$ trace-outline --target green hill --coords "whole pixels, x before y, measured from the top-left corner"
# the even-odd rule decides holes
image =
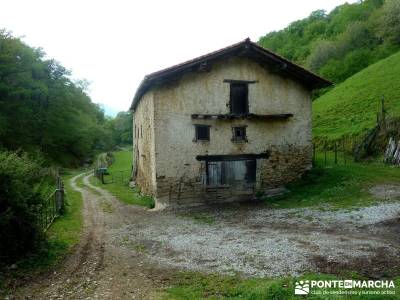
[[[271,50],[303,66],[336,83],[342,82],[346,79],[372,64],[395,53],[400,50],[400,0],[361,0],[354,3],[348,3],[338,6],[328,13],[323,10],[314,11],[306,18],[292,22],[289,26],[281,30],[268,33],[260,38],[258,43],[262,46]]]
[[[337,139],[343,136],[359,136],[375,126],[376,122],[376,115],[380,108],[380,102],[383,94],[385,98],[385,106],[388,116],[400,116],[400,52],[395,54],[368,67],[357,73],[324,95],[314,101],[313,106],[313,135],[318,139],[326,136],[329,140]]]

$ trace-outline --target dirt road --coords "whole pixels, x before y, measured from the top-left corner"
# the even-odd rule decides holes
[[[163,211],[152,211],[139,207],[123,204],[106,191],[91,185],[87,176],[82,174],[71,179],[71,186],[82,193],[84,200],[84,215],[85,225],[81,243],[74,253],[67,259],[63,267],[47,279],[41,280],[22,290],[19,297],[40,299],[153,299],[158,297],[161,289],[170,284],[178,270],[189,270],[209,273],[238,274],[245,276],[265,276],[296,275],[309,271],[339,273],[343,270],[353,270],[372,278],[379,278],[400,267],[400,242],[398,234],[400,227],[400,205],[398,194],[382,199],[380,204],[374,206],[351,211],[325,211],[309,209],[272,209],[260,204],[244,205],[234,204],[209,207],[185,212]],[[83,180],[86,187],[80,189],[75,182],[81,176],[85,176]]]
[[[62,267],[45,280],[40,280],[22,289],[16,298],[49,299],[153,299],[165,280],[165,276],[169,277],[168,273],[160,273],[158,269],[153,268],[151,263],[144,264],[142,255],[115,245],[109,234],[123,225],[130,219],[146,211],[140,207],[126,206],[122,204],[114,197],[106,191],[90,184],[88,180],[89,175],[81,174],[71,179],[71,186],[82,193],[84,201],[83,215],[84,219],[84,227],[81,241],[76,250],[65,262]],[[83,180],[85,188],[78,187],[76,181],[80,176],[85,176]]]

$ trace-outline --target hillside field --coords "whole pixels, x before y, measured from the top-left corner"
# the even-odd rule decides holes
[[[313,134],[317,139],[325,136],[331,140],[337,139],[343,136],[359,136],[376,125],[377,112],[381,110],[381,99],[383,95],[385,99],[385,107],[389,116],[400,116],[400,52],[395,54],[372,65],[354,75],[324,95],[314,101],[313,106]]]

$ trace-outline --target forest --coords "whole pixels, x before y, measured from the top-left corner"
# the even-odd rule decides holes
[[[86,92],[87,84],[85,80],[71,80],[71,73],[54,59],[47,59],[44,50],[30,47],[6,31],[1,29],[0,34],[0,150],[23,151],[33,154],[43,156],[47,165],[56,165],[68,167],[78,166],[92,158],[94,153],[109,150],[119,144],[128,144],[132,141],[130,113],[126,112],[119,113],[116,118],[107,118],[98,104],[93,103]]]
[[[5,30],[0,30],[0,238],[0,265],[33,250],[42,248],[46,239],[42,231],[38,209],[43,206],[50,192],[55,189],[55,179],[64,168],[80,167],[84,164],[89,165],[97,153],[111,150],[118,146],[132,143],[132,128],[131,113],[122,111],[114,118],[107,117],[99,105],[92,102],[86,91],[87,85],[85,80],[72,80],[70,72],[54,59],[48,59],[42,49],[32,48]]]
[[[336,83],[340,83],[347,78],[368,66],[400,50],[400,0],[366,0],[350,4],[347,3],[337,7],[328,13],[323,10],[314,11],[307,18],[293,22],[283,30],[271,32],[260,38],[258,43],[262,46],[271,50],[299,64]]]

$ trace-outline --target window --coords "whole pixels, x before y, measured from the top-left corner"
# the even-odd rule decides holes
[[[208,125],[195,125],[195,141],[200,140],[204,140],[209,141],[210,139],[210,126]]]
[[[233,134],[232,139],[232,141],[247,141],[246,132],[246,128],[245,126],[241,126],[239,127],[232,127]]]
[[[207,185],[211,186],[215,186],[228,185],[237,187],[242,188],[248,188],[253,187],[256,179],[256,160],[252,159],[250,160],[238,160],[216,161],[207,161]]]
[[[230,86],[230,113],[236,115],[246,114],[249,112],[248,107],[248,85],[245,83],[231,83]]]

